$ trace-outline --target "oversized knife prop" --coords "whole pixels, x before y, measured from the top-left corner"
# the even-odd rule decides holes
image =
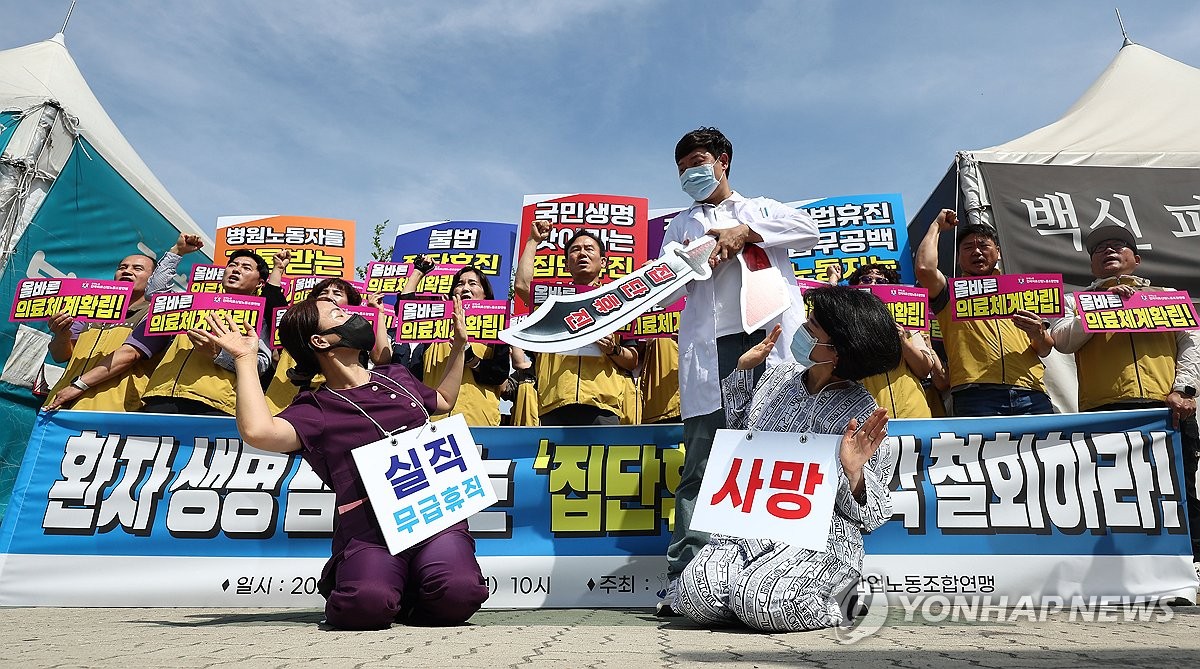
[[[674,241],[666,245],[660,258],[649,261],[635,272],[590,291],[573,295],[552,295],[528,317],[499,333],[499,340],[534,352],[557,353],[578,349],[620,329],[692,280],[704,280],[712,277],[708,259],[716,245],[716,238],[706,235],[685,247]],[[771,305],[764,305],[762,300],[743,298],[743,307],[754,304],[755,317],[743,318],[747,325],[762,319],[763,315],[777,316],[788,308],[787,290],[779,271],[767,263],[767,267],[748,267],[743,254],[739,254],[743,273],[743,285],[766,286],[763,282],[746,281],[751,274],[767,278],[774,288],[767,291]],[[764,260],[766,254],[755,248]]]

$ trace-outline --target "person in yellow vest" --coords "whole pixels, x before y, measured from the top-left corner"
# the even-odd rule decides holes
[[[900,336],[902,357],[898,366],[882,373],[862,379],[862,383],[875,399],[878,405],[887,410],[890,418],[931,418],[930,408],[922,382],[929,374],[934,364],[935,357],[923,334],[918,331],[908,331],[896,324]],[[900,284],[900,276],[894,268],[883,264],[863,264],[851,273],[847,280],[849,286],[885,284]],[[840,270],[840,263],[830,275],[830,283],[836,285]]]
[[[547,426],[592,425],[617,425],[621,423],[627,378],[638,365],[639,359],[637,348],[622,341],[615,333],[602,338],[594,344],[601,355],[582,355],[543,353],[536,355],[535,365],[539,403],[540,425]],[[564,249],[565,266],[576,285],[600,286],[607,267],[606,247],[598,235],[580,228],[568,241]],[[546,242],[550,235],[551,223],[543,220],[533,220],[531,233],[520,255],[514,281],[514,293],[530,304],[534,259],[537,247]]]
[[[55,362],[67,364],[65,373],[48,395],[46,405],[53,403],[59,393],[69,386],[78,392],[71,408],[78,410],[113,411],[135,411],[141,404],[141,394],[145,389],[153,363],[149,360],[139,361],[127,375],[90,386],[80,380],[82,375],[122,345],[135,326],[139,324],[148,310],[148,302],[145,298],[146,284],[155,266],[155,260],[143,254],[133,254],[122,259],[114,272],[114,280],[134,284],[126,317],[121,323],[88,323],[77,320],[63,312],[50,317],[48,324],[53,336],[49,346],[49,354]]]
[[[235,409],[233,358],[197,331],[171,336],[146,335],[144,319],[142,325],[134,329],[122,345],[81,377],[84,385],[91,386],[125,375],[138,360],[162,357],[150,375],[140,410],[145,412],[202,415],[234,415]],[[254,252],[243,249],[230,253],[222,282],[222,292],[244,295],[255,295],[267,279],[269,271],[266,261]],[[168,290],[182,256],[200,249],[203,242],[196,236],[182,235],[175,247],[163,255],[148,283],[147,296]],[[271,367],[270,349],[262,343],[258,355],[258,373],[263,374]],[[47,409],[58,408],[75,399],[60,394]]]
[[[142,411],[152,413],[205,415],[234,415],[236,407],[235,379],[233,358],[195,331],[173,337],[148,335],[144,327],[135,330],[126,342],[145,357],[151,357],[164,350],[162,359],[152,374],[143,397]],[[256,295],[266,280],[270,271],[264,259],[252,251],[241,249],[230,254],[222,283],[222,291],[229,294]],[[271,360],[270,349],[263,343],[258,351],[258,369],[260,376],[269,370]]]
[[[639,380],[643,404],[641,424],[668,423],[680,423],[681,417],[678,368],[679,360],[679,348],[677,336],[651,339],[644,343],[644,360]]]
[[[539,426],[540,422],[538,413],[539,403],[536,386],[536,379],[531,357],[521,348],[510,345],[510,361],[513,371],[507,381],[503,384],[501,394],[503,398],[511,401],[512,405],[508,420],[505,424],[513,426]]]
[[[1097,333],[1086,332],[1074,300],[1066,300],[1064,316],[1056,321],[1051,328],[1057,351],[1075,356],[1078,379],[1078,407],[1084,412],[1145,408],[1169,408],[1174,428],[1179,430],[1183,447],[1189,521],[1195,561],[1200,561],[1200,503],[1197,499],[1196,475],[1200,443],[1196,419],[1196,388],[1200,386],[1200,331],[1131,333],[1127,332]],[[1093,292],[1107,291],[1127,298],[1139,291],[1173,290],[1153,286],[1149,280],[1135,274],[1141,261],[1133,234],[1127,228],[1117,225],[1103,225],[1092,230],[1084,241],[1095,281],[1083,290]]]
[[[499,426],[501,421],[500,405],[500,386],[509,376],[509,346],[502,344],[470,343],[465,350],[465,366],[457,401],[451,413],[462,414],[468,426]],[[418,381],[443,378],[451,353],[451,342],[432,342],[413,345],[407,343],[396,346],[396,361],[406,366]],[[478,268],[468,265],[457,272],[451,280],[450,297],[464,300],[492,300],[496,298],[488,277]],[[416,285],[422,275],[433,269],[431,265],[423,265],[424,269],[414,266],[415,282],[411,276],[406,285]]]
[[[1054,408],[1045,388],[1043,357],[1049,354],[1054,344],[1047,322],[1027,310],[1018,311],[1010,317],[963,321],[952,320],[953,305],[946,277],[938,267],[938,247],[941,234],[955,230],[958,224],[955,211],[943,209],[931,224],[916,253],[915,262],[918,282],[928,290],[931,310],[937,315],[947,353],[954,416],[992,416],[1054,413]],[[964,276],[988,276],[1000,274],[997,267],[1001,259],[1001,250],[995,230],[986,224],[967,224],[958,229],[957,263]]]
[[[280,354],[265,392],[268,407],[274,416],[290,404],[302,387],[306,388],[320,385],[324,380],[317,371],[300,369],[295,359],[284,349]],[[363,297],[353,285],[344,279],[333,277],[319,282],[313,286],[306,299],[330,301],[339,306],[360,306],[364,301]],[[370,361],[377,365],[388,364],[392,357],[392,345],[388,335],[383,303],[379,295],[368,293],[365,300],[367,304],[378,312],[375,329],[375,343],[369,354]]]

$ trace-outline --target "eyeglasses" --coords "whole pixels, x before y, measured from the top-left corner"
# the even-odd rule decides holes
[[[863,285],[873,285],[888,284],[889,282],[886,278],[874,276],[865,276],[858,279],[858,284]]]
[[[1099,243],[1092,251],[1092,255],[1095,255],[1112,251],[1119,252],[1133,247],[1123,240],[1107,240]]]

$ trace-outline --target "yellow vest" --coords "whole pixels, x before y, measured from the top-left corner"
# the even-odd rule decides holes
[[[80,333],[73,346],[73,352],[64,374],[47,396],[47,403],[74,379],[91,369],[100,361],[121,347],[135,326],[145,314],[146,307],[131,311],[125,322],[117,324],[93,324]],[[74,410],[99,411],[136,411],[141,405],[141,397],[147,386],[150,375],[156,364],[156,359],[143,359],[139,358],[127,373],[97,384],[84,391],[70,408]]]
[[[500,426],[499,393],[498,387],[479,384],[475,379],[474,370],[464,366],[462,381],[456,402],[450,414],[442,414],[440,418],[452,414],[462,414],[468,426]],[[450,342],[432,342],[426,347],[423,359],[423,378],[426,384],[432,387],[441,380],[445,373],[451,349]],[[474,343],[470,345],[478,357],[491,359],[494,354],[494,348],[485,344]]]
[[[1028,336],[1007,318],[961,321],[953,321],[953,298],[936,314],[947,353],[950,380],[953,388],[968,384],[997,384],[1015,386],[1041,392],[1046,390],[1043,379],[1044,365],[1031,347]]]
[[[1171,332],[1154,333],[1095,333],[1075,354],[1079,384],[1078,399],[1079,409],[1083,411],[1114,402],[1130,400],[1145,400],[1162,401],[1172,390],[1175,377],[1177,348],[1175,333]]]
[[[638,385],[631,376],[626,375],[622,375],[624,379],[622,410],[618,413],[620,417],[620,421],[622,425],[636,425],[641,424],[642,418],[642,399],[640,389]]]
[[[196,400],[230,415],[234,415],[236,407],[236,378],[234,373],[218,366],[207,354],[195,352],[190,338],[185,334],[175,335],[173,343],[166,349],[160,362],[151,375],[143,398],[158,397],[175,397]]]
[[[878,406],[887,409],[890,418],[931,418],[931,413],[924,389],[920,381],[903,360],[897,367],[882,373],[862,379],[862,383],[874,398]]]
[[[647,341],[644,361],[640,380],[643,402],[642,418],[644,423],[653,423],[670,418],[679,419],[681,411],[680,406],[678,366],[679,358],[678,342],[671,338],[666,337],[653,339]]]
[[[536,386],[533,382],[518,383],[511,411],[511,426],[539,426],[540,422],[538,409],[539,401]]]
[[[622,405],[625,389],[625,372],[615,366],[609,356],[582,356],[555,354],[538,354],[536,361],[536,374],[538,391],[540,399],[539,415],[543,415],[553,410],[569,404],[584,404],[607,410],[618,416],[623,416]]]
[[[276,415],[291,404],[300,389],[287,377],[287,371],[296,365],[296,361],[286,350],[282,350],[276,365],[274,374],[264,394],[272,415]],[[324,375],[317,373],[310,382],[311,388],[316,388],[325,383]]]

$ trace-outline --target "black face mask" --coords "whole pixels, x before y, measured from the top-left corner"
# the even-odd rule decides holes
[[[375,332],[370,322],[359,314],[353,314],[343,324],[316,333],[320,335],[337,334],[341,340],[331,347],[344,347],[362,351],[369,351],[375,346]]]

